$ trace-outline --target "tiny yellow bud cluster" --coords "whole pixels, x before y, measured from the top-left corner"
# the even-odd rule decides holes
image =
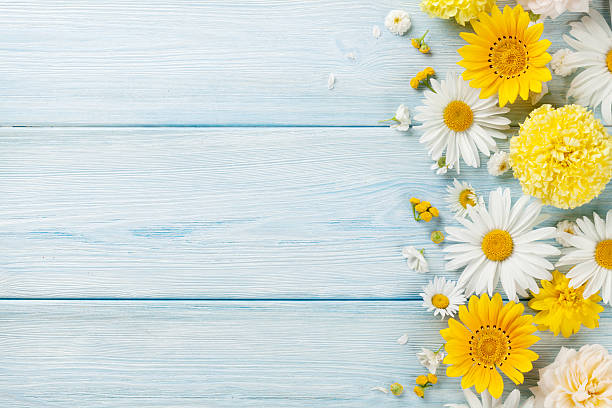
[[[397,383],[393,383],[392,385],[391,383],[390,389],[391,393],[396,396],[400,396],[403,392],[403,387],[401,384]]]
[[[426,54],[430,52],[430,48],[428,44],[425,42],[425,38],[429,31],[428,29],[424,34],[424,35],[419,38],[412,38],[411,41],[412,46],[420,51],[421,53]]]
[[[433,231],[431,234],[431,241],[437,244],[441,243],[443,242],[445,238],[443,233],[440,231]]]
[[[426,67],[425,69],[417,73],[414,78],[411,79],[410,84],[413,89],[418,89],[422,82],[426,86],[433,91],[431,87],[430,81],[430,77],[435,76],[435,70],[431,67]]]
[[[425,389],[432,386],[437,383],[438,379],[436,375],[430,373],[426,375],[421,375],[416,378],[416,385],[413,390],[416,395],[421,398],[424,398]]]
[[[439,210],[435,207],[432,206],[430,202],[426,201],[422,201],[417,198],[413,197],[409,200],[413,208],[413,214],[416,221],[423,220],[426,222],[430,222],[433,217],[439,217]]]

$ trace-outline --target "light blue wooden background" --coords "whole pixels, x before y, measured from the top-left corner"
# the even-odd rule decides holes
[[[408,87],[412,74],[431,65],[442,75],[456,66],[460,27],[449,22],[429,19],[419,12],[417,2],[345,0],[90,1],[5,1],[0,6],[0,306],[0,406],[13,407],[308,407],[439,406],[448,402],[462,402],[457,381],[443,378],[423,402],[408,394],[400,398],[369,391],[371,387],[398,381],[409,387],[422,370],[413,354],[422,346],[438,348],[443,324],[421,308],[418,292],[435,274],[456,278],[456,273],[444,273],[441,248],[428,241],[429,232],[454,223],[442,198],[453,175],[435,176],[416,132],[398,133],[378,124],[402,103],[412,108],[420,104],[421,94]],[[545,334],[536,349],[541,355],[537,368],[549,363],[562,345],[577,346],[595,341],[611,347],[612,315],[607,307],[599,329],[582,332],[568,341]],[[413,15],[413,35],[431,29],[432,56],[417,54],[408,41],[384,30],[385,13],[394,8],[408,9]],[[493,178],[482,169],[467,169],[460,175],[484,194],[501,184],[520,194],[519,184],[510,177]],[[426,197],[442,209],[442,217],[431,225],[415,224],[407,199],[412,195]],[[407,269],[399,249],[408,244],[425,248],[433,270],[430,276],[417,275]],[[567,213],[547,208],[552,217],[547,223],[610,209],[611,189],[590,204]],[[560,37],[576,14],[569,14],[545,28],[553,51],[564,46]],[[563,103],[570,78],[554,78],[544,102]],[[524,117],[529,105],[515,104],[511,114],[515,124]],[[609,19],[607,0],[592,2]],[[410,343],[401,347],[394,340],[409,331]],[[327,78],[332,71],[337,79],[336,88],[327,90]],[[370,35],[374,24],[381,26],[382,37],[377,40]],[[531,372],[525,385],[533,385],[536,375]]]

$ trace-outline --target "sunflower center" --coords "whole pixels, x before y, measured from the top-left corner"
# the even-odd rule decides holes
[[[449,300],[447,296],[443,294],[435,294],[432,298],[432,305],[439,309],[445,309],[447,308],[449,304]]]
[[[486,257],[492,261],[503,261],[511,255],[513,251],[513,241],[511,235],[506,231],[498,229],[494,229],[487,233],[482,240],[481,247]]]
[[[469,342],[470,346],[470,355],[473,361],[484,366],[484,369],[488,367],[492,369],[495,365],[501,366],[508,356],[511,348],[510,343],[510,337],[502,329],[493,326],[493,328],[481,326],[480,330],[476,330],[475,334]]]
[[[467,130],[473,124],[473,112],[469,105],[462,101],[455,100],[449,103],[444,109],[443,114],[444,121],[448,128],[454,131],[459,132]]]
[[[473,206],[477,205],[476,204],[472,197],[473,197],[473,192],[468,189],[464,189],[459,195],[459,202],[461,206],[465,209],[468,205]]]
[[[528,53],[526,44],[519,39],[509,36],[505,36],[496,40],[490,48],[489,59],[489,68],[493,69],[495,74],[508,79],[525,73],[528,68]]]
[[[612,73],[612,48],[608,53],[606,59],[606,63],[609,71]]]
[[[599,242],[596,247],[595,252],[595,259],[598,264],[604,268],[608,269],[612,269],[612,239],[608,239]]]

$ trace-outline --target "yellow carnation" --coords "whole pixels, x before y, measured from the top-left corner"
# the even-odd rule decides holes
[[[603,190],[612,176],[612,137],[607,132],[600,121],[596,119],[590,111],[580,105],[567,105],[556,109],[547,104],[534,110],[520,127],[519,134],[510,140],[510,159],[515,175],[519,180],[525,193],[541,199],[543,203],[565,209],[579,206],[589,202]]]
[[[480,12],[490,12],[491,8],[496,4],[496,0],[422,0],[420,4],[421,10],[433,17],[437,17],[443,19],[447,19],[454,17],[457,22],[463,26],[469,21],[476,18]]]

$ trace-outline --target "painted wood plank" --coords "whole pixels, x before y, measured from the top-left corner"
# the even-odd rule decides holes
[[[446,324],[432,317],[417,302],[180,302],[86,301],[2,301],[0,342],[3,351],[0,355],[2,370],[0,401],[3,406],[20,407],[206,407],[328,407],[416,406],[423,407],[441,407],[443,403],[462,403],[458,380],[442,377],[423,402],[410,394],[414,378],[426,370],[418,364],[415,355],[421,347],[438,348],[442,343],[438,332]],[[584,344],[599,343],[611,348],[612,315],[607,308],[599,329],[583,331],[569,340],[541,333],[542,340],[533,348],[542,357],[535,364],[536,369],[550,363],[561,346],[579,347]],[[374,386],[387,385],[396,381],[405,385],[408,392],[400,398],[369,390]],[[535,370],[527,374],[522,390],[526,397],[537,376]],[[407,331],[410,338],[408,345],[398,345],[395,340]]]
[[[0,7],[0,69],[2,76],[0,83],[0,124],[273,124],[376,125],[379,120],[390,117],[400,103],[413,107],[420,103],[421,95],[409,87],[409,79],[426,66],[432,66],[443,76],[450,70],[459,70],[456,49],[464,43],[457,34],[465,29],[451,22],[429,18],[419,10],[418,1],[404,2],[396,0],[317,0],[302,2],[287,0],[214,0],[203,2],[184,0],[162,0],[56,1],[33,0],[22,2],[3,1]],[[383,22],[388,10],[402,7],[413,14],[413,29],[407,37],[399,38],[386,31]],[[580,17],[570,13],[547,25],[545,35],[553,41],[552,51],[565,47],[560,35],[568,30],[567,21]],[[433,54],[424,56],[410,46],[410,36],[420,36],[428,28]],[[551,84],[552,96],[544,98],[546,102],[563,103],[569,79],[556,77]],[[609,17],[608,0],[593,0],[592,5]],[[518,104],[512,118],[522,120],[528,105]],[[337,79],[335,90],[327,90],[328,73],[334,73]],[[371,34],[373,25],[379,25],[384,33],[378,41]]]
[[[93,129],[89,128],[17,129],[0,129],[0,244],[0,297],[249,298],[416,298],[430,276],[418,275],[408,269],[400,252],[403,245],[425,248],[433,273],[443,273],[442,250],[428,239],[431,231],[455,224],[443,198],[453,175],[437,176],[429,169],[430,163],[415,134],[376,128],[293,128]],[[460,178],[471,182],[483,194],[499,186],[509,186],[518,199],[521,186],[510,177],[493,178],[482,168],[463,171]],[[442,210],[442,217],[431,224],[415,223],[409,202],[410,195],[428,199]],[[612,198],[610,188],[591,204],[567,213],[550,209],[550,225],[564,217],[608,211]],[[456,271],[444,275],[456,279]]]

